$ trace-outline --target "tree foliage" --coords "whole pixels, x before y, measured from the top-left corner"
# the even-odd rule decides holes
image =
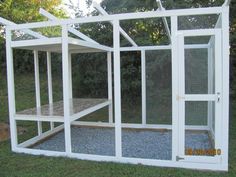
[[[65,17],[65,13],[62,8],[58,8],[61,4],[61,0],[12,0],[5,0],[1,2],[0,3],[0,7],[1,17],[8,19],[17,23],[22,23],[26,22],[41,21],[46,19],[40,15],[39,12],[39,8],[43,8],[50,12],[58,17]]]
[[[20,23],[33,22],[46,20],[47,19],[40,14],[39,13],[39,9],[42,8],[46,9],[48,11],[58,17],[66,17],[66,15],[64,11],[60,6],[61,4],[61,0],[29,0],[31,1],[25,0],[5,0],[1,2],[0,3],[0,7],[1,17],[14,22],[16,23]],[[40,32],[47,35],[48,33],[52,34],[58,31],[54,29],[54,30],[47,28]],[[3,37],[4,27],[0,25],[0,38]]]
[[[60,6],[62,2],[60,1],[62,0],[29,0],[3,0],[5,1],[0,1],[0,16],[6,19],[16,23],[20,23],[33,22],[39,21],[46,20],[46,18],[39,14],[39,9],[42,8],[46,9],[48,11],[58,17],[66,17],[66,13],[65,12]],[[16,72],[25,72],[32,71],[32,52],[27,51],[23,51],[17,50],[16,52],[15,50],[14,60],[15,64]],[[5,57],[5,51],[4,26],[0,26],[0,56],[1,56],[0,60],[2,68],[5,69],[6,62]],[[60,28],[56,27],[52,27],[54,28],[34,29],[34,30],[39,32],[45,35],[55,35],[59,33],[60,33]],[[23,35],[24,38],[28,38],[31,36],[27,35]],[[17,38],[14,32],[13,38]]]

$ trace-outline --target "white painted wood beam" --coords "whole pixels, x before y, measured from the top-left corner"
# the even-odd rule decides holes
[[[113,55],[114,55],[113,59],[114,75],[114,103],[115,127],[115,140],[116,158],[121,158],[122,156],[122,148],[121,123],[121,85],[120,66],[120,44],[119,25],[119,21],[117,20],[116,19],[113,23],[113,42],[114,50]]]
[[[14,116],[16,112],[15,95],[15,91],[14,76],[14,72],[13,55],[13,51],[10,45],[12,39],[11,38],[11,32],[8,28],[8,25],[6,28],[6,53],[7,71],[7,82],[8,88],[7,86],[8,92],[8,102],[9,112],[10,128],[11,144],[11,148],[13,151],[15,150],[18,143],[17,130],[16,120],[15,120]]]
[[[109,123],[112,123],[113,121],[113,95],[112,80],[112,54],[111,52],[107,52],[107,76],[108,82],[107,80],[108,88],[108,99],[111,103],[109,105]]]
[[[141,74],[142,90],[141,88],[142,92],[142,125],[146,125],[147,121],[146,120],[146,54],[145,50],[141,50]]]
[[[98,22],[102,22],[116,20],[131,20],[143,18],[153,18],[164,17],[179,16],[200,15],[217,14],[222,13],[222,7],[210,7],[206,8],[196,8],[184,9],[166,10],[159,13],[155,11],[143,12],[125,13],[121,14],[117,14],[101,16],[97,16],[83,17],[72,19],[64,19],[60,20],[50,21],[37,22],[14,25],[9,26],[9,30],[17,30],[31,28],[40,28],[50,26],[55,26],[69,24],[78,24]]]
[[[69,82],[69,53],[68,49],[69,45],[68,40],[68,27],[67,25],[63,25],[62,28],[62,63],[63,81],[63,99],[64,117],[64,124],[65,142],[65,149],[67,154],[70,154],[72,150],[71,147],[71,134],[70,115],[70,93],[68,92],[70,83]]]
[[[222,5],[225,6],[229,6],[231,2],[231,0],[225,0],[224,4]]]
[[[36,100],[36,104],[37,112],[40,111],[41,103],[40,88],[40,83],[39,68],[39,60],[38,51],[36,50],[34,50],[34,64],[35,80],[35,90]],[[42,133],[42,122],[40,121],[37,122],[38,130],[38,135],[41,135]]]
[[[48,101],[50,105],[53,104],[53,95],[52,80],[52,76],[51,61],[51,52],[47,52],[47,71],[48,87]],[[50,122],[50,125],[51,131],[54,127],[54,122]]]

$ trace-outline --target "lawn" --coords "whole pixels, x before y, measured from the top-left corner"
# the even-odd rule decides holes
[[[112,163],[99,162],[85,161],[74,159],[55,157],[34,156],[30,155],[13,153],[10,148],[10,141],[7,141],[0,143],[0,177],[27,177],[31,176],[35,177],[40,176],[46,177],[71,176],[78,176],[82,177],[85,176],[108,177],[114,176],[115,177],[137,176],[141,177],[143,176],[147,177],[169,176],[171,177],[176,176],[185,176],[189,177],[194,176],[213,176],[211,177],[220,176],[236,176],[236,121],[233,120],[236,118],[236,108],[236,100],[232,100],[231,110],[230,131],[229,173],[205,171],[191,170],[172,168],[165,168],[136,165]],[[17,109],[22,109],[35,104],[34,93],[34,83],[32,75],[17,76],[16,81],[16,93],[17,103]],[[6,89],[6,79],[0,74],[0,122],[8,122],[7,92]],[[61,98],[61,86],[60,79],[54,79],[54,99],[56,100]],[[46,84],[46,76],[42,75],[41,80],[42,90],[41,88],[42,95],[41,95],[43,104],[47,102],[47,89],[43,89]],[[28,135],[20,135],[20,140],[24,139],[36,133],[34,128],[36,124],[28,123],[26,125],[28,131]]]

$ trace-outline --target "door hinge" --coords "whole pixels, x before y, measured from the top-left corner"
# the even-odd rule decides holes
[[[182,157],[176,156],[176,161],[183,160],[185,159]]]

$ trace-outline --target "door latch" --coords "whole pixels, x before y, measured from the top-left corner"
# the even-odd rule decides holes
[[[186,98],[179,95],[177,95],[176,98],[179,102],[180,99],[184,99]]]
[[[176,156],[176,161],[183,160],[185,159],[182,157]]]
[[[217,102],[220,102],[220,92],[217,92]]]

